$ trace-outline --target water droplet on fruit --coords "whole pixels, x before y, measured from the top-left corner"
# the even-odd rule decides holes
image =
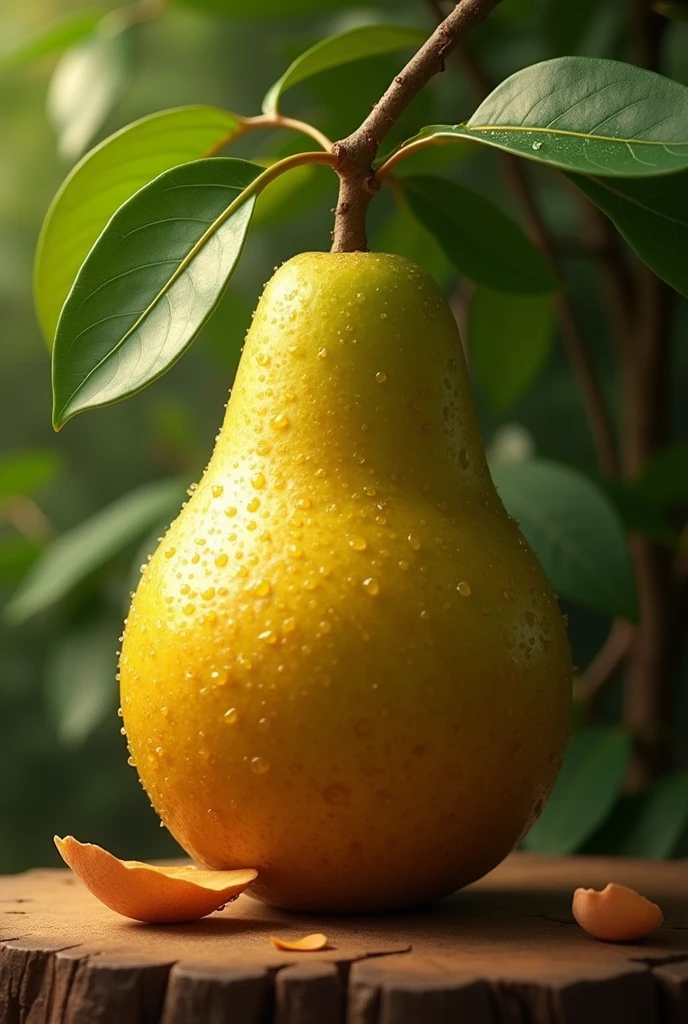
[[[384,384],[387,380],[387,375],[384,371],[380,371],[375,375],[375,379],[378,384]]]
[[[225,566],[228,562],[228,556],[226,553],[222,553],[215,558],[215,565],[220,568]]]
[[[270,765],[263,757],[257,756],[252,758],[250,763],[252,772],[256,774],[264,774],[269,771]]]
[[[255,512],[260,506],[260,500],[256,495],[248,502],[247,507],[248,512]]]
[[[417,551],[420,549],[421,545],[419,540],[414,534],[408,534],[408,540],[409,544],[413,551]]]
[[[237,513],[237,508],[234,506],[229,506],[225,511],[225,515],[230,518],[234,517]]]
[[[211,489],[213,497],[217,498],[221,497],[224,491],[223,485],[213,485]]]
[[[348,539],[348,545],[352,550],[360,552],[366,550],[367,544],[364,538],[358,535],[354,535]]]
[[[338,783],[332,783],[326,787],[322,792],[323,797],[326,802],[332,805],[340,805],[346,803],[350,798],[350,790],[342,784]]]
[[[363,582],[363,586],[367,593],[372,596],[377,596],[379,593],[379,584],[377,580],[373,577],[367,577]]]
[[[288,416],[284,413],[278,413],[273,417],[271,421],[271,425],[274,429],[281,430],[286,429],[289,425],[289,420]]]
[[[185,605],[183,609],[183,613],[188,616],[192,615],[195,610],[195,605],[190,602]]]
[[[471,596],[472,591],[468,583],[462,581],[458,583],[456,588],[458,593],[463,597],[467,597]]]
[[[173,545],[165,550],[164,554],[167,559],[172,558],[176,552],[176,549]]]
[[[225,712],[223,717],[226,724],[232,725],[237,723],[239,718],[238,712],[236,708],[230,708]]]

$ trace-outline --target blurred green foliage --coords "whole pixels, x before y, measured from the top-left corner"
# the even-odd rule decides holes
[[[422,0],[360,4],[346,0],[186,0],[139,27],[131,40],[115,19],[93,36],[95,19],[70,0],[27,0],[0,10],[0,105],[3,143],[0,162],[0,602],[6,609],[0,632],[0,872],[55,862],[52,834],[72,832],[129,856],[145,858],[174,852],[129,768],[116,714],[115,651],[128,599],[139,570],[190,482],[199,476],[212,447],[253,307],[274,266],[298,251],[328,248],[335,194],[332,174],[310,166],[272,186],[260,200],[241,264],[215,316],[180,366],[130,402],[79,418],[56,437],[50,427],[50,366],[30,295],[33,254],[43,216],[60,183],[83,148],[140,116],[179,105],[208,104],[247,114],[257,113],[265,91],[304,49],[334,31],[385,20],[429,30],[434,22]],[[609,506],[596,485],[592,445],[576,384],[551,319],[548,296],[491,298],[489,275],[474,294],[448,260],[463,243],[447,221],[432,238],[413,215],[432,206],[436,174],[481,193],[499,231],[500,211],[520,220],[492,153],[484,151],[463,162],[440,147],[407,160],[404,188],[384,191],[372,206],[370,236],[374,246],[416,258],[467,308],[471,350],[505,323],[509,352],[485,343],[473,357],[481,425],[499,478],[518,504],[523,478],[514,461],[525,457],[540,495],[534,517],[521,510],[524,531],[535,545],[538,530],[549,539],[552,574],[560,571],[562,547],[547,525],[563,504],[584,498],[599,529],[566,556],[592,557],[588,593],[561,588],[576,664],[584,669],[599,648],[614,613],[635,614],[633,588],[623,554],[614,561],[615,544],[624,543],[618,521],[675,545],[684,520],[677,513],[688,498],[688,446],[683,442],[660,454],[631,486],[605,484]],[[630,745],[619,725],[619,686],[604,693],[593,722],[575,734],[553,799],[527,841],[530,847],[564,853],[580,849],[666,857],[686,851],[688,841],[688,745],[676,749],[679,771],[632,798],[620,795]],[[508,0],[470,41],[494,84],[530,62],[570,53],[630,59],[625,10],[616,0],[562,4],[556,0]],[[592,358],[612,404],[616,401],[608,323],[602,307],[595,268],[585,251],[579,207],[560,176],[528,167],[550,226],[570,244],[561,250],[566,279],[579,309]],[[401,56],[385,54],[296,85],[284,108],[338,138],[356,127],[400,67]],[[429,124],[452,124],[471,115],[476,105],[469,83],[454,65],[411,104],[389,138],[390,147]],[[667,75],[688,83],[688,25],[677,17],[666,30]],[[672,376],[675,436],[688,438],[688,406],[680,399],[688,381],[688,352],[676,343]],[[240,141],[231,153],[266,161],[293,151],[294,139],[279,133]],[[69,116],[70,90],[85,91],[93,62],[108,68],[107,82],[75,118]],[[497,373],[521,343],[525,357],[506,378]],[[521,269],[542,273],[526,239]],[[513,327],[518,306],[534,327],[530,335]],[[674,324],[677,343],[687,331],[684,301]],[[688,725],[688,699],[676,709],[684,736]],[[552,460],[567,463],[553,481],[546,468]],[[104,15],[115,5],[93,5]]]

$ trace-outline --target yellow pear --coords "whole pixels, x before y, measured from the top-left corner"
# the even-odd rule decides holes
[[[257,868],[253,894],[282,907],[321,910],[369,910],[411,906],[449,893],[489,871],[512,849],[536,817],[554,781],[567,735],[571,677],[570,653],[556,599],[539,565],[497,496],[486,465],[458,332],[448,305],[427,273],[401,256],[361,253],[303,253],[280,268],[267,286],[250,329],[226,416],[206,472],[143,573],[128,619],[121,658],[122,708],[133,762],[161,820],[191,857],[210,869]]]

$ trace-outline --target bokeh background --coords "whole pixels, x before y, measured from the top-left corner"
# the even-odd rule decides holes
[[[0,606],[6,606],[42,554],[60,538],[51,583],[30,599],[36,609],[20,623],[0,620],[0,872],[57,862],[51,835],[69,833],[141,859],[175,853],[130,768],[117,714],[116,648],[129,595],[145,558],[190,482],[197,479],[211,450],[253,307],[274,266],[298,251],[328,248],[335,194],[333,176],[325,169],[307,168],[261,198],[243,259],[219,311],[181,363],[156,384],[124,404],[79,416],[56,436],[50,426],[50,361],[32,304],[32,262],[41,222],[52,197],[79,154],[61,149],[45,107],[57,55],[17,58],[22,43],[78,6],[67,0],[0,0]],[[246,114],[258,113],[263,94],[292,58],[325,34],[381,18],[431,28],[433,7],[418,0],[362,5],[310,0],[179,0],[137,30],[124,74],[96,141],[141,115],[178,105],[206,102]],[[602,788],[606,798],[575,836],[543,847],[676,855],[687,850],[686,671],[677,712],[676,772],[643,800],[621,795],[627,746],[592,748],[594,757],[572,767],[577,795],[561,797],[562,806],[581,816]],[[492,83],[532,62],[568,52],[630,59],[626,7],[617,0],[508,0],[470,41]],[[595,476],[593,449],[577,387],[556,333],[524,391],[505,408],[476,380],[476,391],[484,439],[495,460],[543,455]],[[610,406],[617,402],[608,321],[602,308],[595,267],[585,249],[580,210],[554,173],[537,175],[537,199],[557,234],[569,242],[561,252],[567,280]],[[293,90],[285,107],[338,139],[356,127],[402,63],[397,54],[325,73]],[[463,319],[470,291],[432,239],[386,190],[372,206],[372,247],[411,254],[433,272]],[[476,106],[471,84],[453,65],[407,110],[391,141],[400,141],[425,124],[464,120]],[[417,167],[457,177],[519,217],[488,151],[461,165],[439,150]],[[674,317],[672,421],[676,438],[688,438],[686,302]],[[608,633],[610,618],[565,601],[576,665],[584,670]],[[688,85],[688,23],[672,20],[665,35],[665,73]],[[234,153],[270,158],[287,153],[294,139],[275,132],[243,140]],[[606,691],[596,713],[597,726],[611,729],[620,717],[619,683]],[[112,5],[88,4],[106,13]]]

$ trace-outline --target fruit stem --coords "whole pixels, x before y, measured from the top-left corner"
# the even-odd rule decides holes
[[[366,251],[367,247],[366,228],[367,208],[380,183],[375,177],[373,163],[382,141],[411,101],[434,76],[444,70],[446,57],[472,28],[487,17],[501,0],[461,0],[394,79],[382,97],[359,127],[346,138],[334,143],[333,150],[337,158],[336,170],[340,178],[340,190],[335,215],[332,252]]]

